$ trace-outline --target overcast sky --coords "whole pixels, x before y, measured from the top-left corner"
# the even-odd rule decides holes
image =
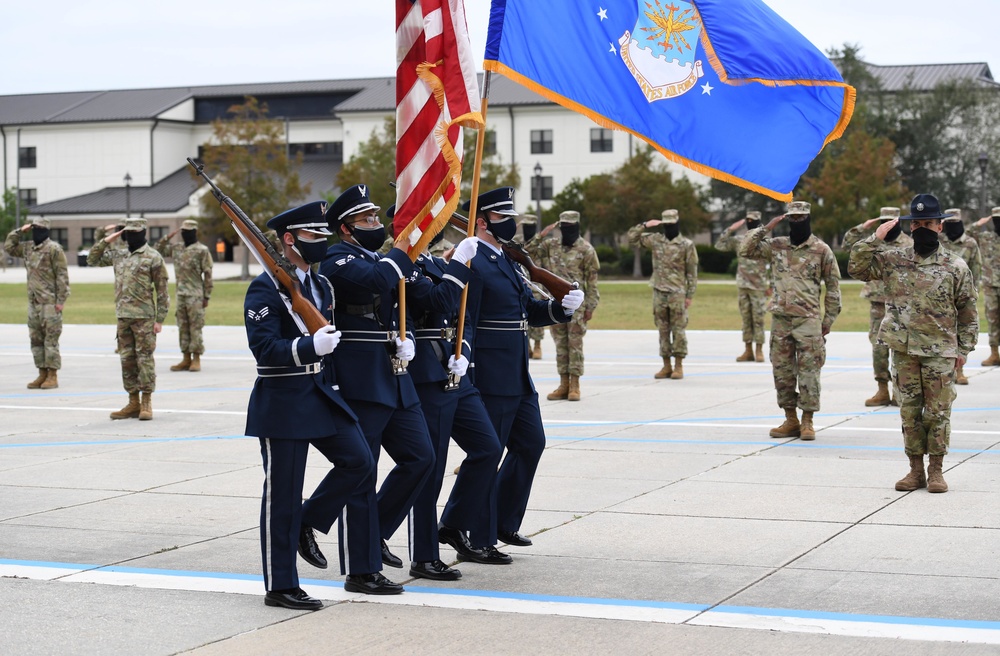
[[[5,4],[0,30],[4,56],[0,95],[31,93],[328,79],[393,75],[395,66],[393,3],[389,0],[285,0],[276,3],[251,0],[175,0],[153,3],[134,0],[103,0],[96,2],[57,0],[30,0]],[[878,65],[901,64],[987,62],[1000,79],[1000,0],[956,0],[946,3],[935,0],[766,0],[769,5],[823,51],[849,43],[861,45],[863,59]],[[470,36],[481,69],[490,4],[488,0],[466,0]],[[597,12],[601,0],[579,0],[593,3]]]

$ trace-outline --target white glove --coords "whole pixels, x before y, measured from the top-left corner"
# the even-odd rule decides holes
[[[451,259],[462,264],[467,264],[476,254],[479,241],[477,237],[468,237],[460,242],[455,249]]]
[[[469,365],[469,360],[463,355],[456,360],[454,354],[449,357],[448,366],[449,371],[459,377],[465,377]]]
[[[401,360],[407,362],[411,361],[415,355],[415,346],[413,340],[396,338],[395,342],[396,344],[396,356]]]
[[[339,343],[341,336],[341,332],[330,326],[319,331],[313,335],[313,343],[314,349],[317,355],[322,356],[332,353]]]
[[[562,307],[567,313],[571,314],[582,305],[584,298],[584,294],[582,290],[574,289],[568,292],[563,298],[561,302]]]

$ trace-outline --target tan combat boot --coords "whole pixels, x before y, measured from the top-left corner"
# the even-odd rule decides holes
[[[40,385],[40,389],[51,389],[58,388],[58,384],[57,369],[48,369],[47,372],[48,374],[44,382]]]
[[[964,373],[964,367],[961,365],[959,365],[956,370],[956,376],[955,383],[958,385],[968,385],[968,379]]]
[[[534,345],[531,351],[530,355],[530,359],[542,359],[541,346],[541,340],[534,340]]]
[[[568,374],[560,374],[561,381],[559,387],[546,396],[548,400],[563,400],[567,399],[569,391],[569,378]]]
[[[800,439],[804,441],[811,441],[815,440],[816,435],[813,423],[813,412],[809,411],[803,411],[800,427]]]
[[[754,362],[754,354],[752,350],[752,343],[748,341],[745,345],[745,351],[740,355],[736,359],[737,362]]]
[[[682,364],[683,358],[675,357],[674,360],[674,365],[672,373],[670,375],[670,379],[677,380],[683,379],[684,375],[683,368]]]
[[[127,405],[120,410],[111,413],[110,416],[112,420],[120,419],[135,418],[139,417],[140,409],[140,401],[138,392],[129,393],[129,401]]]
[[[890,397],[888,387],[888,383],[883,381],[877,381],[878,389],[874,395],[865,401],[865,406],[868,407],[885,406],[890,404]]]
[[[581,397],[580,393],[579,376],[571,375],[569,377],[569,389],[567,397],[568,401],[579,401]]]
[[[910,471],[906,476],[895,483],[895,491],[913,491],[927,486],[927,480],[924,469],[923,455],[909,455],[910,467]]]
[[[181,362],[171,366],[170,369],[172,371],[184,371],[188,370],[191,364],[191,355],[188,353],[184,353]]]
[[[943,476],[942,470],[943,464],[943,455],[930,455],[927,471],[927,490],[931,493],[943,493],[948,491],[948,486]]]
[[[48,370],[46,369],[40,368],[38,377],[32,381],[27,384],[27,389],[39,389],[48,377]]]
[[[764,356],[761,343],[756,344],[755,357],[755,362],[764,362]]]
[[[200,354],[196,353],[191,353],[191,363],[187,371],[194,372],[198,372],[201,370],[200,359]]]
[[[1000,366],[1000,353],[998,353],[998,346],[991,346],[991,354],[986,360],[982,361],[981,366]]]
[[[797,417],[795,408],[784,408],[786,419],[779,427],[772,429],[769,433],[770,437],[775,438],[782,438],[799,437],[801,427]]]
[[[655,374],[654,373],[654,378],[659,379],[665,379],[670,377],[673,371],[669,357],[663,357],[663,368]]]
[[[141,401],[141,407],[137,417],[141,420],[153,420],[153,415],[151,405],[151,393],[147,392],[142,392]]]

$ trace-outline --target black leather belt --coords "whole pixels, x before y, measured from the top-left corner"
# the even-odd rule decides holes
[[[393,342],[399,335],[398,331],[349,331],[345,330],[341,332],[341,341],[354,342],[374,342],[378,343]]]
[[[414,331],[415,339],[419,340],[424,339],[443,339],[449,341],[454,341],[457,335],[457,331],[455,327],[442,327],[440,328],[431,328],[417,329]]]
[[[322,360],[319,362],[301,366],[257,366],[257,371],[258,377],[265,378],[304,375],[312,375],[321,372],[323,368]]]
[[[337,309],[344,312],[349,315],[354,316],[365,316],[374,314],[375,308],[374,304],[364,304],[360,305],[346,304],[339,304]]]
[[[477,325],[477,330],[510,331],[516,331],[527,332],[529,325],[527,318],[520,320],[481,320]]]

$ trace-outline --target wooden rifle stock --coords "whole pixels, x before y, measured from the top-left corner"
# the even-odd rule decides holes
[[[287,292],[290,298],[293,311],[301,317],[310,334],[314,334],[330,324],[316,306],[303,295],[300,283],[295,272],[296,267],[277,251],[253,221],[227,196],[219,188],[204,172],[204,165],[199,165],[191,158],[187,158],[188,163],[194,168],[195,172],[209,184],[213,194],[248,248],[252,248],[258,260]]]

